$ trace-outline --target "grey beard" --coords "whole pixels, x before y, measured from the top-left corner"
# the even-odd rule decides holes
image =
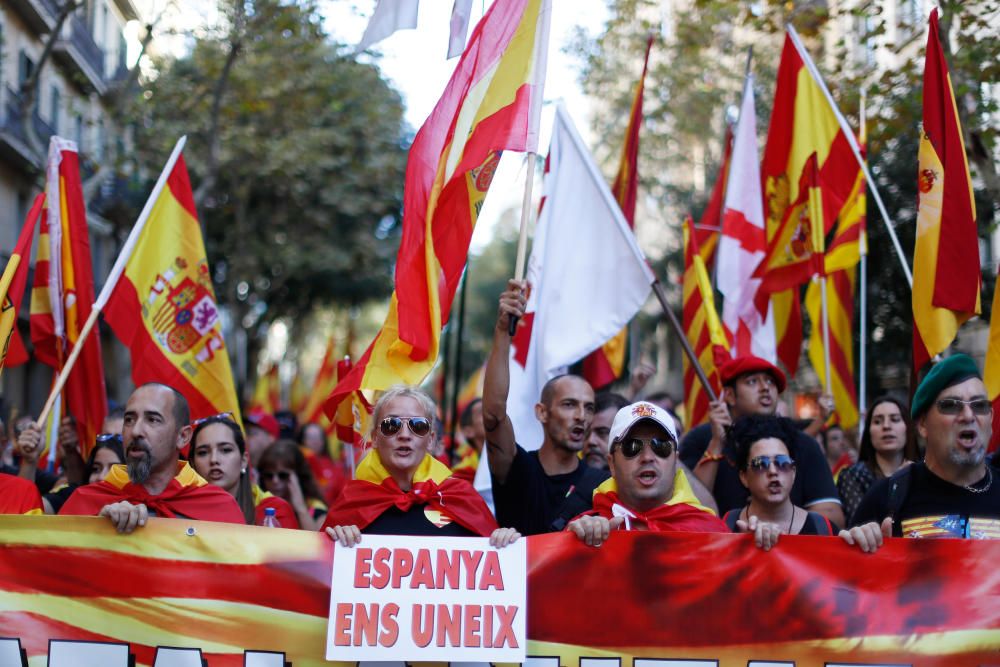
[[[148,454],[137,460],[130,458],[127,463],[127,470],[130,481],[136,484],[144,484],[149,478],[151,473],[152,463],[151,458]]]
[[[970,452],[963,452],[957,449],[951,449],[948,453],[948,459],[953,465],[961,467],[974,467],[983,463],[985,459],[985,447],[979,447]]]

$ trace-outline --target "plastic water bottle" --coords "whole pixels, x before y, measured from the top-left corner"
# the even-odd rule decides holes
[[[264,527],[275,528],[279,528],[282,526],[276,517],[276,512],[275,508],[267,507],[269,508],[265,508],[265,513],[262,525]]]

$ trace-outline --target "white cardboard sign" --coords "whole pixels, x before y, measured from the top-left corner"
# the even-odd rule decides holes
[[[333,560],[330,613],[328,624],[326,659],[342,661],[447,661],[524,662],[526,654],[526,540],[522,539],[503,549],[493,549],[486,538],[448,538],[364,535],[360,544],[352,548],[336,547]]]

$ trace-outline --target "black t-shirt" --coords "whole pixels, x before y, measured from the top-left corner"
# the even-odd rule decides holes
[[[799,430],[795,447],[796,477],[789,496],[794,505],[807,508],[820,502],[840,502],[830,469],[817,442]],[[724,452],[726,458],[719,462],[717,474],[712,492],[721,516],[729,511],[746,505],[749,493],[740,481],[733,453],[727,448]],[[680,454],[681,461],[693,472],[711,440],[711,424],[703,424],[692,429],[682,438]]]
[[[433,523],[425,511],[429,508],[425,505],[414,505],[405,512],[394,506],[390,507],[380,515],[371,523],[360,532],[364,534],[457,537],[477,536],[477,534],[451,520],[448,516],[435,517],[438,523]]]
[[[996,539],[1000,538],[1000,481],[997,469],[987,466],[987,475],[971,487],[985,490],[977,493],[946,481],[931,472],[924,462],[909,465],[888,478],[880,480],[874,484],[861,502],[852,518],[852,526],[872,522],[881,523],[891,512],[892,504],[898,508],[893,517],[893,535],[898,537]]]
[[[545,472],[539,460],[537,451],[528,452],[518,445],[516,453],[504,483],[500,484],[494,476],[492,481],[497,520],[500,526],[516,528],[523,536],[560,531],[571,519],[592,508],[593,490],[611,475],[608,471],[591,468],[580,461],[576,470],[570,473],[549,476]]]

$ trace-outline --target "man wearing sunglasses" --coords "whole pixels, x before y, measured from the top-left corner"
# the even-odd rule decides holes
[[[726,443],[726,431],[730,424],[742,417],[753,415],[770,416],[776,414],[780,393],[785,390],[786,379],[781,370],[766,360],[751,355],[726,361],[719,369],[723,390],[720,400],[712,404],[709,423],[692,428],[681,442],[681,459],[713,494],[722,515],[734,509],[741,509],[747,504],[748,492],[740,481],[734,451]],[[826,458],[816,441],[799,430],[795,446],[797,453],[797,474],[790,496],[793,503],[824,516],[837,526],[845,525],[839,497]]]
[[[926,447],[924,461],[911,464],[873,485],[861,502],[852,519],[852,525],[870,528],[866,537],[876,549],[884,536],[935,538],[942,537],[981,539],[1000,539],[1000,480],[995,479],[997,473],[986,461],[986,452],[992,433],[993,408],[975,361],[965,354],[954,354],[933,367],[919,385],[912,401],[912,411],[918,434]]]
[[[182,394],[165,384],[151,383],[138,387],[132,394],[126,404],[122,434],[127,464],[115,465],[103,481],[78,488],[65,503],[59,513],[65,515],[95,515],[107,517],[120,533],[130,533],[154,516],[245,524],[244,516],[232,495],[202,479],[187,463],[179,460],[180,451],[189,443],[192,432],[188,403]]]
[[[566,529],[590,546],[600,546],[614,529],[661,531],[727,532],[727,527],[711,510],[699,503],[678,463],[677,437],[673,419],[665,410],[652,403],[638,402],[622,408],[616,413],[609,435],[610,443],[608,462],[612,477],[597,488],[593,498],[593,509],[570,522]]]

